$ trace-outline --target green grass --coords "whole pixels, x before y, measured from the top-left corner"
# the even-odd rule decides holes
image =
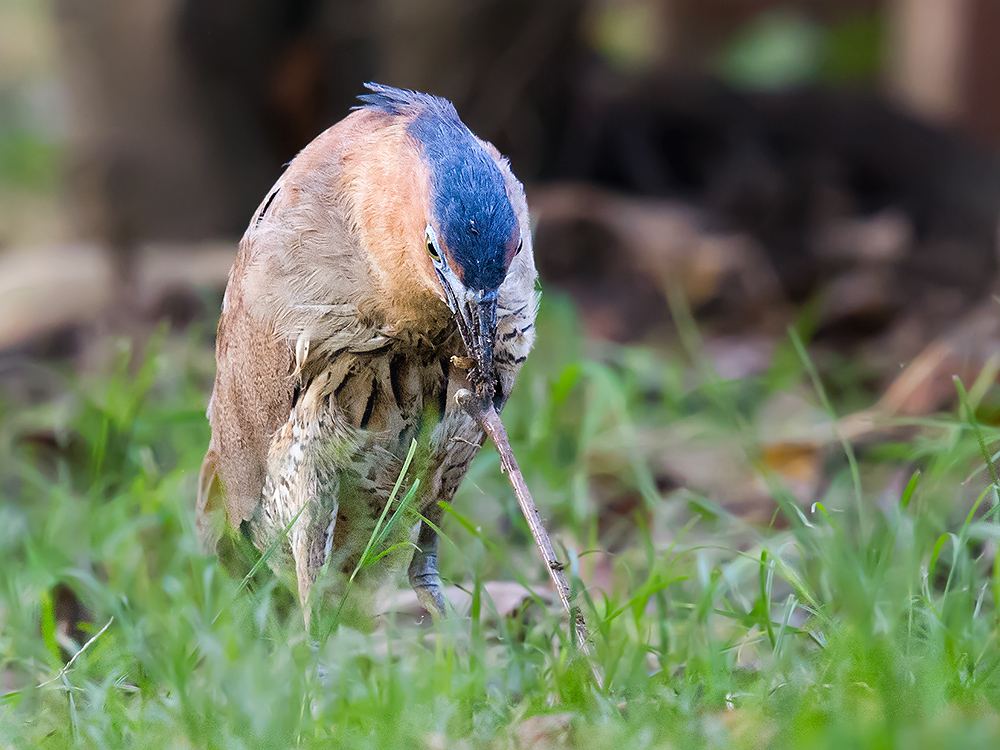
[[[926,747],[995,745],[1000,739],[1000,697],[996,493],[980,453],[998,437],[984,422],[997,395],[980,387],[957,414],[929,420],[915,439],[858,452],[856,464],[836,444],[826,462],[834,477],[816,504],[798,503],[775,474],[756,477],[777,508],[770,523],[750,525],[727,509],[748,487],[670,490],[657,484],[657,461],[672,445],[711,446],[723,457],[755,464],[770,401],[789,390],[823,412],[825,379],[791,337],[778,352],[772,372],[755,381],[721,382],[702,359],[694,326],[681,325],[683,345],[672,353],[588,343],[576,332],[571,308],[548,298],[538,343],[504,417],[516,453],[556,543],[565,549],[574,576],[602,583],[582,591],[606,688],[598,690],[572,655],[560,613],[533,604],[499,617],[482,584],[499,579],[523,580],[544,592],[546,578],[494,452],[478,458],[443,525],[442,574],[473,593],[472,615],[429,628],[391,617],[370,635],[343,628],[313,645],[287,589],[269,574],[257,573],[247,587],[197,551],[192,512],[197,472],[209,436],[203,408],[213,365],[205,342],[160,337],[141,358],[122,347],[119,364],[99,379],[68,376],[59,396],[36,405],[0,404],[0,748],[133,747],[154,748],[427,747]],[[85,605],[88,620],[69,630],[59,608],[68,589]],[[626,512],[602,511],[609,498],[633,498]],[[858,401],[858,393],[838,393],[829,409]]]

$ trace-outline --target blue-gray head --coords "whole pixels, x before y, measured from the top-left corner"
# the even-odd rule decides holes
[[[425,232],[425,244],[466,347],[482,379],[488,379],[492,388],[492,360],[496,326],[497,292],[522,244],[518,219],[507,192],[504,176],[495,159],[461,121],[453,105],[445,99],[417,92],[369,83],[365,87],[374,92],[359,97],[371,109],[408,118],[407,132],[417,143],[430,178],[430,213]]]

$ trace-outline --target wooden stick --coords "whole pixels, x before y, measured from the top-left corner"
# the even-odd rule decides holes
[[[469,390],[461,389],[456,395],[456,401],[482,428],[492,440],[500,456],[502,468],[507,474],[535,542],[543,558],[562,605],[570,619],[574,643],[591,661],[591,667],[598,685],[603,687],[603,680],[592,659],[586,623],[581,610],[571,602],[571,588],[564,572],[565,566],[557,558],[551,542],[509,443],[507,433],[491,401],[474,396]]]

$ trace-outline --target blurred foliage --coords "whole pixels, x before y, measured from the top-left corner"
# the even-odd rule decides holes
[[[842,84],[870,84],[876,81],[881,68],[884,37],[881,18],[876,15],[851,17],[837,23],[822,25],[803,15],[788,10],[761,13],[736,36],[721,53],[719,66],[722,76],[735,86],[746,89],[777,90],[820,82]]]
[[[627,70],[640,70],[647,69],[664,56],[665,42],[663,35],[663,4],[654,1],[622,3],[594,3],[596,7],[589,25],[590,44],[600,55],[614,67]]]
[[[0,0],[0,244],[62,238],[69,223],[59,202],[65,155],[66,103],[56,76],[56,43],[50,3],[31,0]]]
[[[820,69],[824,37],[821,29],[811,20],[791,12],[774,12],[762,14],[736,37],[722,54],[722,71],[725,78],[737,87],[758,89],[782,89],[814,81]]]
[[[57,188],[62,153],[60,148],[49,139],[41,138],[34,132],[13,129],[7,130],[0,129],[0,180],[8,185],[37,192],[50,192]]]
[[[159,336],[140,354],[123,344],[110,371],[91,379],[64,374],[64,396],[36,405],[0,404],[0,642],[0,747],[442,747],[446,746],[693,747],[915,747],[994,742],[1000,739],[1000,649],[996,637],[1000,581],[993,563],[998,533],[996,489],[981,471],[980,447],[999,436],[957,418],[934,419],[914,442],[859,457],[859,489],[846,465],[811,508],[798,505],[775,474],[762,474],[779,509],[772,525],[754,527],[726,509],[728,492],[706,497],[693,489],[659,490],[651,480],[650,447],[674,429],[753,454],[760,450],[755,423],[772,385],[807,388],[812,365],[796,342],[761,382],[718,380],[700,354],[698,332],[676,307],[684,347],[672,353],[598,345],[579,336],[572,308],[548,294],[539,327],[539,342],[504,415],[516,452],[558,543],[566,546],[573,574],[604,581],[583,594],[607,688],[598,691],[571,656],[559,616],[531,605],[498,616],[482,583],[511,576],[532,583],[545,578],[493,451],[482,452],[445,521],[442,553],[443,575],[474,593],[472,614],[427,629],[390,618],[370,636],[341,628],[320,644],[311,642],[285,588],[270,575],[257,576],[247,589],[196,550],[192,506],[198,467],[209,435],[203,411],[212,360],[206,341]],[[610,474],[643,498],[623,519],[626,542],[607,550],[600,480]],[[903,490],[887,489],[880,470],[896,467],[912,477]],[[971,507],[965,499],[976,484],[981,490]],[[66,614],[67,590],[79,608]]]
[[[838,84],[872,84],[876,82],[881,71],[884,59],[885,23],[879,15],[853,17],[826,29],[826,41],[825,52],[821,67],[821,80]]]

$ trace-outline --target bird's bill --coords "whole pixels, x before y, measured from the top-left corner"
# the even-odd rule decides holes
[[[475,373],[473,377],[476,393],[486,401],[493,401],[494,377],[493,358],[496,329],[497,301],[496,292],[469,291],[464,304],[460,309],[460,315],[464,320],[464,326],[459,326],[468,353],[475,361]],[[464,327],[468,333],[462,331]]]
[[[467,289],[450,268],[446,268],[443,273],[439,272],[447,303],[455,317],[457,325],[468,355],[474,362],[474,368],[469,373],[477,395],[486,402],[492,401],[494,393],[494,381],[493,358],[497,319],[497,290]]]

